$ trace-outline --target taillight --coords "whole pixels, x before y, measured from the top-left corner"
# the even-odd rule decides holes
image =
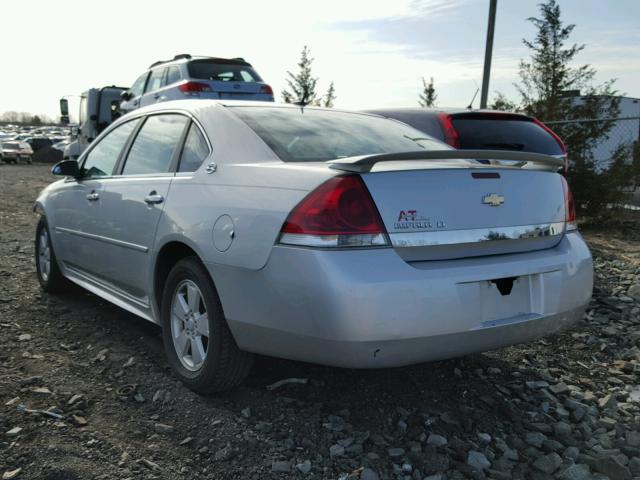
[[[565,209],[565,215],[566,231],[572,231],[577,230],[577,221],[575,203],[573,195],[567,182],[565,178],[561,177],[563,188],[564,193]]]
[[[212,88],[208,84],[199,82],[188,81],[181,84],[178,87],[180,91],[187,95],[194,95],[198,94],[202,92],[211,92]]]
[[[335,176],[308,194],[290,213],[281,230],[280,243],[285,244],[315,247],[356,247],[385,246],[389,244],[387,234],[375,205],[360,176]]]
[[[273,95],[273,91],[271,86],[266,84],[260,87],[260,89],[259,93]]]
[[[566,147],[564,143],[560,137],[552,130],[546,125],[538,120],[534,118],[534,123],[550,134],[553,138],[558,144],[563,154],[564,158],[563,173],[567,174],[568,168],[568,156]]]
[[[460,148],[460,144],[458,132],[456,130],[453,125],[451,116],[441,111],[438,115],[444,133],[444,137],[445,142],[456,149]]]

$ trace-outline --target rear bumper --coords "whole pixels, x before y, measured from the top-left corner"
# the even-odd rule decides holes
[[[230,327],[240,348],[262,354],[341,367],[368,368],[399,366],[453,357],[528,341],[557,331],[580,318],[590,300],[593,280],[591,255],[579,233],[569,233],[555,248],[534,252],[477,258],[408,264],[392,249],[333,251],[277,246],[263,270],[253,271],[210,265]],[[490,280],[507,277],[519,277],[510,296],[501,296]]]

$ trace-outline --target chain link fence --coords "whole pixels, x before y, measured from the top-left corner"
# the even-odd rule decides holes
[[[605,172],[610,169],[616,164],[620,165],[635,166],[633,170],[637,173],[640,172],[640,116],[635,116],[630,117],[583,119],[564,121],[550,121],[544,123],[563,138],[570,137],[578,137],[577,132],[588,129],[595,123],[604,124],[610,124],[610,128],[604,136],[587,146],[581,145],[568,145],[568,151],[570,166],[577,158],[586,159],[592,162],[595,171],[599,173]],[[621,189],[630,195],[627,196],[632,206],[640,206],[640,174],[629,176],[628,181]]]

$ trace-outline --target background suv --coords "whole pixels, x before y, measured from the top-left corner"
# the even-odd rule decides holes
[[[545,154],[563,159],[566,172],[567,162],[567,152],[564,143],[554,132],[537,119],[521,114],[493,110],[439,109],[415,108],[368,109],[367,112],[376,114],[401,121],[446,143],[457,149],[504,150],[520,151]]]
[[[274,101],[272,88],[266,84],[250,64],[241,58],[228,59],[209,57],[197,57],[186,54],[181,54],[168,61],[158,61],[151,65],[148,70],[135,81],[129,90],[122,93],[121,111],[125,113],[140,107],[164,101],[192,98]]]
[[[22,159],[28,163],[32,163],[33,151],[31,147],[28,143],[20,141],[5,141],[0,144],[0,161],[4,161],[6,163],[13,163],[15,164]]]

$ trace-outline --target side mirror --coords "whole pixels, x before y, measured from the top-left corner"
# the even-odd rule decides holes
[[[51,172],[53,175],[66,176],[70,176],[76,178],[80,178],[80,169],[78,164],[76,160],[64,160],[59,162],[53,166]]]
[[[133,94],[129,91],[124,91],[120,94],[120,98],[124,101],[129,101],[133,96]]]
[[[68,101],[66,98],[62,98],[61,100],[60,98],[60,108],[61,116],[66,117],[70,116],[69,115]]]

